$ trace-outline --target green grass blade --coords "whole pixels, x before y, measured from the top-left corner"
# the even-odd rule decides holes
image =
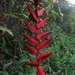
[[[6,31],[7,32],[11,35],[13,36],[13,35],[12,31],[2,26],[0,26],[0,30]]]

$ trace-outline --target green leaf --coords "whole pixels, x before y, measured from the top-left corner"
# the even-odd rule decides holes
[[[64,16],[68,18],[74,22],[75,22],[75,19],[69,15],[64,14]]]
[[[13,18],[18,19],[22,21],[24,20],[20,17],[17,15],[21,15],[24,16],[24,17],[29,19],[29,18],[26,14],[22,13],[24,14],[14,13],[8,13],[4,15],[9,16]]]
[[[0,26],[0,30],[6,31],[7,32],[11,35],[13,36],[13,35],[12,31],[2,26]]]
[[[53,0],[46,0],[49,2],[53,2]]]
[[[0,75],[10,75],[8,73],[4,71],[0,71]]]

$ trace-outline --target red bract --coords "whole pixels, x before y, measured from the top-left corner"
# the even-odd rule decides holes
[[[40,60],[44,60],[48,58],[52,53],[53,52],[50,52],[43,54],[39,56],[37,56],[37,59]]]
[[[24,22],[29,30],[34,33],[37,34],[38,34],[38,31],[35,29],[37,28],[35,28],[30,24],[26,21],[24,19]]]
[[[46,47],[52,39],[52,38],[49,39],[43,42],[38,46],[37,47],[38,50],[42,50],[42,49],[46,48]]]
[[[34,3],[37,8],[38,3],[37,5],[37,0],[34,0]]]
[[[45,9],[43,7],[41,10],[37,11],[38,16],[42,16]]]
[[[39,35],[38,34],[36,38],[39,40],[41,40],[47,37],[51,32],[52,31],[48,32],[45,32]]]
[[[28,8],[28,9],[30,13],[33,17],[36,22],[38,22],[38,19],[35,14],[33,10],[30,5],[31,4],[27,4]]]
[[[44,26],[46,23],[48,19],[49,18],[45,18],[45,19],[40,22],[40,23],[36,25],[37,28],[41,28],[44,27]]]
[[[39,64],[39,62],[28,62],[27,64],[31,66],[37,67]]]
[[[40,7],[40,0],[38,0],[38,4]]]
[[[40,61],[47,59],[52,53],[53,52],[49,52],[42,54],[39,55],[40,52],[39,51],[47,47],[47,46],[52,39],[53,38],[50,38],[44,41],[45,37],[46,39],[47,37],[51,32],[52,31],[47,32],[43,32],[43,33],[40,32],[40,28],[43,28],[45,25],[48,19],[48,18],[43,19],[43,21],[40,17],[43,15],[44,9],[45,8],[40,9],[40,0],[33,0],[35,5],[35,6],[34,10],[32,9],[31,5],[27,3],[27,6],[30,13],[30,17],[29,15],[30,21],[32,19],[33,22],[31,22],[35,25],[34,26],[30,23],[26,21],[24,21],[25,24],[30,31],[36,35],[32,35],[36,38],[35,39],[26,34],[24,34],[24,36],[32,46],[34,45],[34,47],[29,46],[30,45],[25,45],[25,46],[31,54],[35,55],[36,61],[28,62],[27,64],[29,65],[37,68],[37,72],[36,70],[37,74],[35,75],[45,75],[41,67],[40,66]],[[40,43],[41,41],[42,40],[45,42]],[[34,11],[35,10],[35,13]]]
[[[39,65],[37,68],[37,75],[44,75],[44,73],[41,67]]]
[[[29,36],[25,34],[24,33],[24,37],[28,40],[30,44],[35,45],[39,44],[38,43],[38,42]]]
[[[37,55],[38,53],[36,50],[28,45],[25,45],[25,46],[29,51],[32,55],[33,54]]]
[[[38,6],[36,5],[40,6],[40,0],[34,0],[35,7],[36,6]]]

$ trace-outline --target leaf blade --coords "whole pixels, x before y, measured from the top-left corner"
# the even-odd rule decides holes
[[[2,26],[0,26],[0,30],[8,32],[9,34],[13,36],[13,35],[12,31]]]

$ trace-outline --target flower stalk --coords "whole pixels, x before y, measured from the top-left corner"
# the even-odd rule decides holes
[[[46,40],[43,39],[46,38],[47,38],[48,35],[51,34],[51,31],[49,31],[42,33],[41,34],[40,29],[44,27],[45,26],[48,19],[48,18],[43,19],[43,21],[40,17],[43,15],[44,9],[45,8],[40,9],[40,0],[34,0],[35,10],[36,11],[34,11],[29,3],[27,3],[28,10],[30,13],[30,14],[34,20],[31,20],[35,22],[35,26],[31,25],[30,23],[25,20],[24,21],[25,25],[27,26],[28,30],[32,32],[32,34],[35,34],[35,38],[33,38],[26,34],[24,34],[24,36],[32,46],[35,46],[35,48],[30,46],[26,44],[25,46],[32,55],[35,55],[36,59],[36,61],[27,62],[28,65],[31,66],[36,67],[37,68],[36,75],[45,75],[45,74],[43,70],[40,65],[40,61],[45,60],[52,54],[52,52],[48,52],[43,54],[39,54],[40,50],[42,50],[46,48],[50,42],[51,42],[52,38],[50,38]],[[41,43],[40,40],[45,40]]]

